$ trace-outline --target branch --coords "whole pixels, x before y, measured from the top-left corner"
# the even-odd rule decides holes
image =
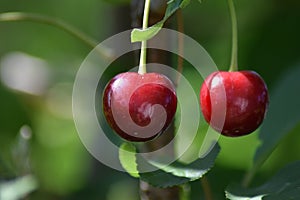
[[[97,41],[91,38],[84,33],[78,29],[58,19],[53,18],[46,16],[37,14],[18,12],[8,12],[6,13],[1,13],[0,16],[0,22],[4,22],[25,21],[30,21],[39,23],[43,24],[47,24],[58,28],[66,32],[85,43],[88,47],[94,48],[98,45]],[[113,57],[112,50],[108,48],[104,47],[97,47],[97,52],[98,50],[100,54],[106,58],[111,58]]]

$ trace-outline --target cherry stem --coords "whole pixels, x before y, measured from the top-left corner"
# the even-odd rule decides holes
[[[238,36],[237,25],[237,21],[235,7],[233,1],[234,0],[227,0],[228,3],[231,20],[232,28],[232,42],[231,57],[231,61],[229,71],[237,71],[238,69]]]
[[[201,184],[204,192],[205,199],[208,200],[213,200],[213,193],[212,193],[210,185],[208,180],[206,176],[204,176],[199,180],[201,180]]]
[[[141,74],[145,74],[146,72],[146,63],[147,45],[147,40],[143,40],[141,43],[141,48],[140,59],[138,73]],[[143,17],[143,21],[142,28],[143,30],[147,28],[148,27],[148,23],[150,7],[151,0],[145,0],[145,3]]]

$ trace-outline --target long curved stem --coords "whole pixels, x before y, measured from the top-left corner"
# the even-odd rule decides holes
[[[237,24],[237,20],[236,16],[235,7],[233,1],[234,0],[227,0],[228,3],[231,20],[232,28],[232,42],[231,59],[230,67],[229,71],[237,71],[238,69],[238,37]]]
[[[8,12],[4,13],[0,13],[0,22],[4,22],[23,21],[29,21],[36,22],[49,25],[54,26],[72,35],[80,40],[90,47],[94,48],[97,46],[98,42],[88,36],[79,30],[72,26],[58,19],[56,19],[46,16],[37,14],[18,12]],[[97,47],[97,50],[103,56],[109,58],[113,57],[112,52],[110,49],[103,47]]]
[[[141,43],[141,48],[140,59],[138,73],[141,74],[145,74],[146,72],[146,66],[147,42],[148,41],[144,40]],[[151,0],[145,0],[144,12],[143,17],[143,21],[142,28],[143,30],[147,28],[148,26],[149,15],[150,7]]]

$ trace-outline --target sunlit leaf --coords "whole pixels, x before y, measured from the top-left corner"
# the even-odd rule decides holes
[[[149,40],[150,39],[158,33],[161,29],[164,23],[164,21],[161,21],[156,24],[144,30],[140,29],[133,29],[133,31],[131,33],[131,42],[136,42],[145,40]]]
[[[226,198],[233,200],[262,200],[262,197],[265,195],[261,195],[253,197],[243,197],[234,195],[228,192],[226,192]]]
[[[137,169],[136,158],[136,149],[134,145],[128,143],[124,143],[120,146],[119,151],[119,159],[123,168],[132,176],[138,178],[139,176]]]
[[[135,28],[132,32],[131,35],[131,42],[137,42],[145,40],[148,40],[155,36],[161,29],[162,28],[164,23],[166,22],[168,18],[172,16],[178,9],[186,7],[190,2],[190,0],[172,0],[167,3],[167,7],[164,18],[160,21],[154,25],[144,30]]]

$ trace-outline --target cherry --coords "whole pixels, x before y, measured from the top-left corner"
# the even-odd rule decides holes
[[[200,91],[200,101],[201,109],[205,119],[211,126],[213,128],[224,135],[233,137],[246,135],[251,133],[259,127],[263,120],[266,112],[269,100],[268,95],[268,91],[265,83],[261,77],[256,72],[250,71],[241,71],[229,72],[221,71],[219,72],[215,72],[209,75],[205,80]],[[224,109],[220,109],[220,105],[225,105]],[[212,114],[212,110],[217,113]],[[223,124],[219,122],[223,120]]]
[[[170,80],[164,75],[156,73],[149,73],[141,74],[134,72],[127,72],[116,75],[106,86],[103,95],[103,109],[106,120],[113,130],[121,137],[126,140],[138,142],[151,140],[162,133],[170,124],[175,114],[177,106],[177,99],[174,86]]]

